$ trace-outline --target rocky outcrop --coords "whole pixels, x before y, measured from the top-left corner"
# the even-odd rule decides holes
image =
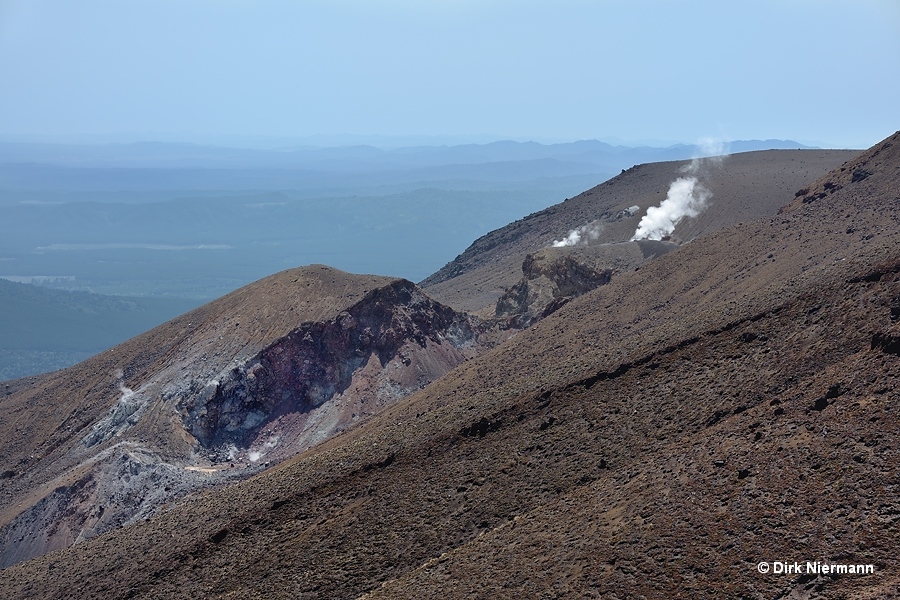
[[[69,439],[57,445],[56,456],[41,469],[1,469],[5,498],[21,497],[16,506],[0,505],[0,568],[72,545],[154,514],[159,507],[199,489],[245,478],[323,441],[427,385],[479,351],[478,321],[436,302],[407,280],[352,275],[321,267],[309,267],[272,276],[150,332],[135,357],[114,364],[108,384],[88,393],[69,386],[71,397],[108,398],[107,405],[79,428],[67,428]],[[135,365],[154,352],[160,356],[142,380],[134,378]],[[74,366],[71,380],[78,381],[86,367]]]
[[[83,469],[55,487],[0,531],[0,568],[56,550],[60,550],[108,531],[140,520],[153,513],[158,506],[210,484],[210,477],[203,472],[167,462],[145,448],[126,443],[102,454],[88,469]]]
[[[496,303],[495,313],[497,317],[511,318],[519,326],[525,327],[554,312],[570,300],[609,282],[614,273],[629,270],[676,247],[672,242],[645,241],[556,248],[550,247],[528,255],[522,265],[523,278],[508,290]]]
[[[609,269],[597,270],[571,256],[558,256],[550,258],[537,253],[528,255],[523,263],[523,279],[511,288],[497,301],[496,316],[523,317],[528,323],[553,312],[571,298],[608,283],[613,271]]]
[[[253,447],[261,430],[274,421],[279,433],[270,428],[265,441],[272,447],[271,439],[277,435],[279,444],[297,451],[307,446],[297,428],[318,410],[318,421],[324,412],[330,412],[335,425],[327,432],[317,427],[317,439],[362,417],[366,407],[384,406],[422,387],[474,353],[476,341],[475,329],[469,318],[431,300],[410,282],[403,280],[373,291],[358,303],[330,320],[304,324],[241,364],[233,366],[177,403],[186,429],[207,449],[229,449],[231,455]],[[343,405],[324,406],[335,397],[344,400]],[[386,377],[378,377],[382,371],[390,374]]]

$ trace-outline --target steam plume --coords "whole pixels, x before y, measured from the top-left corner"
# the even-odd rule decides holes
[[[680,170],[687,176],[678,178],[670,184],[666,198],[658,206],[649,208],[631,239],[633,241],[645,239],[660,240],[673,232],[677,224],[685,217],[696,217],[706,209],[708,200],[712,197],[712,193],[700,183],[700,177],[706,173],[708,167],[719,166],[724,158],[725,148],[723,144],[704,139],[699,145],[704,158],[695,158]]]
[[[124,385],[124,372],[120,369],[116,369],[115,375],[118,380],[118,388],[122,395],[119,400],[121,403],[125,403],[129,402],[134,395],[134,393],[132,389]]]
[[[671,183],[665,200],[658,206],[650,207],[639,223],[638,227],[631,239],[633,241],[645,239],[660,240],[664,237],[670,235],[679,221],[685,217],[694,217],[700,214],[706,207],[706,203],[712,194],[699,182],[697,177],[677,178]]]
[[[553,242],[551,247],[563,247],[579,245],[587,245],[590,241],[598,239],[603,227],[601,223],[595,221],[572,230],[565,238]]]

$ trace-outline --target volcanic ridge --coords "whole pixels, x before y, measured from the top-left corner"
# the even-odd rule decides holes
[[[487,235],[419,286],[405,280],[344,273],[320,266],[285,271],[230,294],[67,370],[9,382],[0,401],[2,483],[0,595],[6,598],[419,598],[423,597],[880,598],[900,596],[898,402],[900,390],[900,132],[865,152],[801,150],[732,155],[702,171],[686,162],[640,165],[591,190]],[[702,210],[675,223],[662,239],[633,239],[643,216],[673,195],[673,182],[696,171]],[[870,575],[759,572],[765,562],[873,565]]]

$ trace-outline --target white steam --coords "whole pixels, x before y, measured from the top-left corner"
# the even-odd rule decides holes
[[[700,156],[692,160],[692,165],[694,161],[702,160],[706,162],[715,164],[717,166],[721,164],[728,152],[728,145],[722,141],[711,138],[703,138],[696,143],[700,151]]]
[[[134,391],[130,388],[124,385],[124,372],[120,369],[116,369],[115,375],[118,380],[118,388],[122,395],[120,396],[119,403],[127,404],[131,400],[134,395]]]
[[[253,450],[247,453],[247,457],[249,461],[254,463],[257,462],[268,453],[268,451],[276,447],[279,441],[280,437],[276,435],[272,435],[258,450]]]
[[[647,239],[659,241],[673,232],[678,222],[685,217],[697,217],[706,207],[706,202],[712,195],[695,177],[677,178],[671,183],[665,200],[658,206],[650,207],[639,223],[638,227],[631,239],[633,241]]]
[[[595,221],[570,231],[568,235],[564,238],[553,242],[551,247],[563,247],[579,245],[586,245],[591,241],[598,239],[603,229],[603,225]]]
[[[724,159],[725,147],[722,143],[707,139],[701,141],[698,145],[705,157],[692,159],[690,163],[679,170],[687,175],[678,178],[670,184],[666,197],[658,206],[649,208],[639,223],[631,241],[647,239],[652,240],[660,240],[672,234],[677,224],[685,217],[696,217],[706,209],[708,201],[712,196],[712,192],[700,183],[700,178],[708,171],[708,167],[719,167]]]

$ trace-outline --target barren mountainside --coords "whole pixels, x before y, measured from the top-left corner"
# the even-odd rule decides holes
[[[494,303],[520,277],[520,268],[527,254],[538,251],[565,237],[571,231],[591,223],[597,234],[595,243],[616,243],[630,240],[647,209],[665,199],[670,185],[692,161],[673,161],[636,165],[614,178],[563,202],[509,224],[478,239],[459,256],[422,282],[423,288],[439,301],[463,310],[480,311]],[[796,191],[857,155],[859,151],[823,150],[769,150],[728,155],[722,160],[704,160],[700,181],[711,193],[710,208],[695,218],[681,220],[674,232],[675,241],[686,242],[728,226],[775,214]]]
[[[81,541],[149,515],[161,505],[202,487],[244,478],[273,463],[296,454],[424,386],[473,354],[477,345],[475,322],[431,300],[408,281],[379,277],[350,275],[327,267],[315,266],[279,273],[229,295],[72,368],[46,376],[9,383],[0,410],[3,414],[3,495],[0,499],[0,550],[3,566]]]
[[[300,440],[302,427],[285,423],[315,410],[286,411],[334,386],[328,405],[359,407],[386,389],[384,374],[416,365],[436,365],[429,377],[393,376],[402,393],[366,419],[250,478],[205,488],[155,511],[133,514],[128,525],[0,570],[0,596],[11,598],[517,598],[530,597],[677,598],[883,598],[900,596],[897,403],[900,385],[900,132],[862,154],[824,152],[810,162],[806,150],[731,156],[708,185],[713,194],[707,213],[676,227],[672,247],[643,250],[629,239],[638,217],[615,216],[625,207],[658,205],[679,165],[640,166],[583,195],[485,237],[421,290],[402,280],[348,275],[321,267],[286,272],[263,280],[74,368],[44,377],[12,382],[0,409],[9,435],[2,451],[6,564],[54,548],[39,545],[54,533],[35,524],[62,504],[49,492],[69,488],[86,518],[96,518],[101,499],[81,492],[83,442],[99,431],[97,447],[120,451],[130,469],[115,476],[140,478],[147,452],[193,476],[210,475],[183,466],[230,471],[229,443],[236,449],[234,470],[274,437]],[[523,316],[553,304],[532,326],[491,347],[479,340],[486,325],[429,298],[426,292],[453,305]],[[541,250],[570,230],[600,218],[622,248]],[[759,573],[759,561],[873,564],[870,575]],[[115,417],[115,408],[146,397],[136,424]],[[320,343],[319,388],[305,375],[311,346]],[[337,397],[359,384],[361,392],[345,404]],[[143,445],[139,451],[116,440],[123,436]],[[606,278],[601,265],[618,260]],[[176,462],[191,451],[192,464]]]

